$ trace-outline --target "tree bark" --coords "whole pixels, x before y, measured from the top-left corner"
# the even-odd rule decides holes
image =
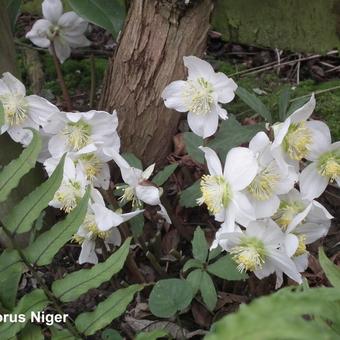
[[[132,152],[141,159],[147,165],[153,162],[163,163],[171,150],[173,136],[176,132],[180,117],[179,113],[166,108],[161,97],[162,90],[172,81],[185,78],[185,70],[183,64],[183,56],[190,55],[201,56],[205,51],[211,13],[213,8],[213,0],[200,0],[190,1],[191,5],[184,5],[184,0],[179,1],[151,0],[134,0],[130,7],[122,34],[115,54],[110,61],[104,82],[101,100],[99,106],[106,111],[117,110],[119,119],[119,131],[124,152]]]

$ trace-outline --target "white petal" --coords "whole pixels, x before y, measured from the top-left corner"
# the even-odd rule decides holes
[[[306,121],[312,114],[315,108],[316,103],[314,93],[313,93],[308,102],[291,114],[290,117],[292,123],[297,123],[302,121]]]
[[[299,240],[297,236],[293,234],[289,233],[290,234],[286,234],[284,244],[284,248],[288,256],[291,257],[294,255],[297,249],[299,244]]]
[[[312,160],[316,160],[322,153],[327,152],[329,147],[331,143],[331,138],[330,131],[327,125],[320,121],[307,121],[306,125],[312,135],[312,145],[310,145],[308,155],[305,159]]]
[[[63,10],[63,6],[60,0],[44,0],[42,4],[42,10],[44,18],[55,24],[57,24],[58,20],[62,14]]]
[[[9,94],[11,92],[7,85],[6,84],[1,78],[0,81],[0,95]]]
[[[280,195],[285,194],[290,191],[298,180],[299,175],[296,171],[293,166],[288,166],[288,172],[286,176],[282,173],[280,173],[280,179],[279,183],[277,183],[275,190],[276,193]]]
[[[71,49],[68,43],[64,40],[58,37],[57,36],[54,40],[54,45],[56,53],[57,56],[61,64],[62,63],[69,57],[71,53]]]
[[[241,147],[235,147],[230,150],[227,155],[224,170],[224,175],[234,190],[239,191],[245,189],[252,181],[255,177],[257,173],[258,169],[258,165],[255,156],[253,152],[247,148]]]
[[[282,123],[276,124],[272,126],[272,128],[274,132],[274,138],[275,136],[272,146],[272,150],[278,147],[282,144],[283,140],[287,133],[291,122],[290,118],[289,117]]]
[[[54,105],[44,98],[40,97],[36,95],[31,95],[27,97],[26,98],[26,99],[28,103],[28,113],[33,121],[37,123],[38,125],[43,126],[47,123],[49,118],[53,115],[59,113],[59,109]]]
[[[295,229],[295,232],[305,235],[306,239],[305,242],[306,244],[310,244],[323,237],[326,236],[329,230],[331,224],[330,221],[328,221],[322,224],[320,223],[315,223],[307,222],[300,225]]]
[[[67,144],[66,139],[59,135],[56,135],[52,136],[48,144],[48,149],[52,156],[53,157],[57,158],[62,156],[67,150],[68,152],[68,148]]]
[[[219,105],[218,104],[214,104],[214,107],[213,105],[212,110],[214,110],[221,119],[226,120],[228,117],[228,112]]]
[[[100,205],[105,206],[105,202],[101,194],[98,189],[92,188],[91,191],[91,200],[95,203],[102,204]]]
[[[260,219],[269,217],[273,215],[276,212],[279,207],[280,203],[280,199],[275,195],[273,196],[267,200],[258,200],[254,199],[251,195],[247,195],[250,201],[250,202],[254,208],[256,216],[256,219]]]
[[[120,232],[118,228],[112,228],[111,232],[110,233],[108,238],[104,240],[106,241],[105,242],[112,244],[116,246],[119,246],[121,243],[121,236]]]
[[[158,213],[166,222],[170,224],[172,223],[170,218],[165,208],[162,204],[159,204],[160,210],[159,212],[158,210]]]
[[[187,56],[189,57],[184,56],[183,58],[184,64],[188,69],[188,79],[191,80],[195,80],[195,79],[203,77],[204,79],[209,81],[213,77],[215,73],[211,65],[207,62],[201,59],[194,56]]]
[[[249,149],[255,153],[262,152],[270,143],[270,141],[266,133],[262,131],[260,132],[259,132],[250,140],[249,145]]]
[[[139,214],[144,212],[144,210],[137,210],[133,211],[129,213],[127,213],[121,214],[121,218],[122,217],[124,222],[125,222],[138,215],[139,215]]]
[[[63,37],[66,40],[70,47],[74,48],[90,46],[91,45],[91,41],[86,38],[85,35],[81,35],[75,36],[67,34],[64,34]]]
[[[298,225],[304,220],[310,211],[312,207],[312,203],[311,203],[306,206],[306,207],[303,211],[299,213],[295,216],[294,217],[287,227],[287,232],[289,232],[293,231],[296,227]]]
[[[94,186],[104,188],[102,189],[107,190],[109,189],[110,181],[110,169],[107,163],[103,163],[101,166],[102,168],[100,172],[94,180]]]
[[[216,110],[208,113],[199,115],[191,112],[188,112],[187,121],[188,119],[188,124],[191,130],[196,134],[201,137],[205,138],[209,137],[215,133],[218,127],[218,122],[219,118],[218,114]]]
[[[5,83],[12,94],[16,94],[21,96],[25,96],[26,92],[25,87],[21,82],[10,73],[9,72],[5,72],[3,75],[2,79],[4,83]]]
[[[159,189],[153,186],[137,185],[136,190],[136,194],[139,199],[144,202],[150,205],[159,205],[160,203],[160,194]]]
[[[235,92],[237,88],[237,84],[234,81],[234,80],[226,76],[224,73],[218,72],[213,75],[212,80],[214,91],[217,93],[218,97],[218,102],[223,103],[227,103],[231,102],[234,98],[235,96]]]
[[[80,112],[66,112],[65,114],[68,120],[69,120],[74,123],[78,122],[83,116],[84,115]]]
[[[240,225],[246,226],[250,223],[248,222],[255,220],[256,218],[255,210],[253,206],[250,202],[245,194],[240,192],[234,192],[233,201],[234,206],[235,204],[236,210],[236,219],[237,223],[242,224]]]
[[[272,274],[275,270],[274,266],[270,263],[267,262],[263,264],[262,268],[254,271],[254,275],[255,274],[257,278],[262,279],[266,277],[267,277]]]
[[[93,203],[91,207],[95,214],[95,218],[98,228],[102,231],[106,231],[123,223],[124,221],[120,214],[118,214],[109,209],[102,205],[97,203]]]
[[[31,42],[37,46],[44,48],[48,48],[50,45],[50,41],[47,36],[47,33],[51,24],[48,20],[44,19],[38,19],[34,24],[31,30],[26,34],[26,38],[31,40]]]
[[[62,32],[70,35],[77,36],[84,34],[87,29],[88,23],[88,22],[83,19],[74,12],[70,11],[63,14],[61,16],[58,21],[58,26],[62,26]]]
[[[146,180],[149,179],[153,172],[155,167],[155,163],[151,165],[146,169],[144,170],[142,174],[142,178]]]
[[[308,267],[308,261],[309,253],[305,253],[305,254],[295,257],[292,258],[293,262],[295,263],[296,267],[299,272],[304,272]]]
[[[33,137],[33,134],[31,130],[25,129],[21,127],[16,127],[12,126],[14,127],[9,127],[7,131],[10,136],[14,141],[22,144],[25,146],[29,145]]]
[[[236,217],[236,212],[237,208],[233,205],[235,204],[230,204],[226,210],[225,211],[225,219],[224,221],[221,225],[221,230],[222,228],[223,232],[230,233],[234,232],[236,227],[235,221]]]
[[[301,172],[299,180],[301,194],[303,199],[309,200],[313,200],[315,198],[319,197],[325,190],[328,184],[329,179],[327,177],[319,175],[315,163],[311,163]]]
[[[221,163],[215,151],[212,149],[208,147],[198,147],[204,152],[207,165],[208,169],[210,174],[214,176],[218,176],[222,175],[222,168]]]
[[[92,240],[84,240],[84,241],[81,247],[81,251],[79,257],[79,264],[88,263],[97,264],[98,262],[98,258],[95,252],[95,242]]]
[[[308,220],[311,221],[316,221],[321,222],[325,220],[326,219],[332,219],[334,218],[323,205],[318,202],[314,200],[313,202],[312,200],[312,208],[308,216]]]
[[[184,101],[184,94],[188,85],[189,84],[185,81],[175,81],[171,83],[170,83],[163,91],[161,95],[164,101],[165,106],[168,108],[173,109],[179,112],[185,112],[189,111]]]

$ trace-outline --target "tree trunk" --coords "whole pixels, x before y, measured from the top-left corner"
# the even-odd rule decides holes
[[[184,5],[184,0],[179,1],[151,0],[134,0],[131,4],[122,34],[115,55],[110,61],[104,82],[100,106],[107,111],[117,110],[119,119],[119,131],[122,142],[122,149],[126,152],[132,152],[141,159],[147,165],[153,162],[163,163],[171,150],[172,140],[178,125],[180,114],[165,107],[161,98],[162,91],[171,81],[185,78],[185,70],[183,64],[183,56],[190,55],[201,56],[205,50],[210,18],[213,7],[213,0],[202,0],[190,1],[191,5]]]

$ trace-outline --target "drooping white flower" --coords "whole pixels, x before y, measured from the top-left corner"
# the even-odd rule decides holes
[[[103,240],[106,245],[111,244],[118,246],[121,244],[121,236],[118,228],[117,227],[124,222],[143,212],[143,210],[137,210],[133,212],[123,214],[118,212],[114,212],[106,207],[103,198],[97,190],[93,189],[91,193],[91,202],[90,202],[87,214],[83,223],[80,227],[77,233],[73,236],[73,240],[80,244],[81,244],[81,251],[79,257],[79,264],[87,263],[91,263],[95,264],[98,263],[98,258],[95,250],[96,248],[96,241],[98,238]]]
[[[235,262],[238,264],[238,268],[241,272],[248,271],[252,271],[260,279],[268,276],[278,270],[283,272],[292,279],[298,283],[302,283],[301,276],[294,263],[289,257],[285,251],[284,246],[287,242],[285,235],[277,224],[269,218],[265,220],[253,221],[248,226],[245,231],[221,234],[220,239],[228,242],[221,242],[222,248],[230,253]],[[294,234],[290,241],[296,245]]]
[[[93,145],[97,149],[101,149],[105,147],[112,148],[118,151],[120,147],[120,140],[116,130],[118,125],[118,120],[116,110],[112,114],[102,111],[98,111],[93,110],[86,112],[62,112],[58,115],[53,117],[44,128],[44,132],[54,135],[49,139],[48,149],[53,158],[59,158],[66,152],[73,152],[88,153],[88,149],[93,150]]]
[[[111,160],[110,157],[104,154],[101,149],[97,149],[93,144],[77,152],[68,152],[67,157],[71,158],[77,167],[77,171],[82,171],[88,183],[92,185],[97,188],[102,188],[106,191],[109,187],[110,181],[110,172],[109,165],[106,163]],[[48,174],[54,171],[60,160],[61,159],[51,157],[45,160],[44,165]]]
[[[306,121],[312,114],[316,104],[314,93],[308,102],[289,116],[283,123],[275,124],[273,127],[275,137],[272,146],[272,150],[273,154],[281,168],[287,172],[288,170],[288,165],[292,165],[298,167],[298,163],[301,159],[308,158],[311,152],[316,148],[318,143],[322,142],[326,138],[324,131],[327,125],[320,121]]]
[[[53,199],[49,204],[51,206],[62,210],[68,213],[74,209],[85,193],[88,182],[85,176],[81,170],[75,166],[74,162],[73,162],[69,156],[65,158],[63,179],[60,188],[56,192]],[[49,166],[49,162],[46,169],[48,173],[51,173]]]
[[[340,185],[340,142],[331,143],[331,135],[328,127],[324,124],[319,130],[319,134],[324,136],[317,141],[306,158],[312,162],[300,173],[300,190],[303,198],[311,200],[320,196],[326,188],[329,182],[336,182],[339,187]]]
[[[208,137],[214,134],[217,130],[219,117],[223,119],[227,118],[227,111],[221,107],[218,103],[228,103],[233,100],[237,86],[233,80],[221,72],[215,73],[210,64],[194,56],[183,57],[184,64],[188,69],[188,77],[186,81],[174,81],[165,88],[162,94],[166,107],[173,109],[180,112],[188,112],[188,122],[189,126],[194,133],[204,138]]]
[[[169,223],[171,223],[170,218],[165,208],[161,203],[160,198],[162,191],[158,188],[148,181],[154,169],[155,164],[153,164],[143,171],[135,167],[131,167],[125,159],[113,149],[104,149],[104,153],[111,157],[113,159],[120,169],[122,178],[126,185],[119,188],[125,193],[119,198],[123,203],[127,202],[131,202],[134,208],[139,208],[142,202],[153,206],[158,205],[160,208],[159,214]]]
[[[216,235],[217,241],[213,246],[217,246],[218,242],[218,235],[223,232],[235,232],[235,221],[242,225],[256,218],[254,208],[249,201],[246,195],[242,192],[254,179],[258,171],[258,165],[254,153],[247,148],[241,147],[232,148],[227,155],[223,172],[221,163],[215,151],[207,147],[199,147],[204,153],[208,168],[210,174],[202,177],[200,186],[201,188],[202,196],[198,201],[199,204],[206,204],[209,212],[215,216],[215,220],[222,222],[221,229]]]
[[[271,152],[271,143],[267,135],[263,132],[258,132],[252,139],[249,144],[249,148],[256,156],[258,164],[258,171],[255,177],[245,190],[245,192],[250,202],[254,207],[256,219],[259,219],[269,217],[273,215],[279,207],[280,203],[279,195],[284,194],[291,190],[298,178],[298,175],[293,166],[288,166],[288,172],[286,175],[277,163]]]
[[[5,72],[0,80],[0,100],[4,108],[5,124],[0,127],[0,134],[6,133],[6,130],[13,140],[26,146],[29,144],[33,136],[31,131],[26,128],[38,130],[40,126],[44,126],[52,115],[58,115],[59,109],[44,98],[34,95],[26,96],[25,86],[10,73]]]
[[[51,42],[53,42],[57,56],[62,64],[71,54],[71,48],[81,47],[90,45],[90,41],[84,35],[87,29],[88,23],[74,12],[67,12],[63,14],[63,6],[61,0],[44,0],[42,4],[42,10],[44,19],[40,19],[35,22],[31,30],[26,34],[26,38],[30,39],[34,45],[44,48],[51,48]]]

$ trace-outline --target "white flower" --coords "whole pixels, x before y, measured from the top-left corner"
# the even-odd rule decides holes
[[[208,137],[214,134],[217,130],[219,116],[223,119],[227,119],[227,112],[217,103],[228,103],[232,101],[235,95],[235,91],[237,87],[236,83],[221,72],[215,73],[210,64],[194,56],[184,57],[184,64],[188,69],[188,77],[187,81],[174,81],[165,88],[162,94],[166,107],[173,109],[180,112],[188,112],[188,124],[194,133],[204,138]]]
[[[292,279],[298,283],[302,283],[301,275],[297,270],[294,263],[285,252],[284,245],[287,243],[285,235],[273,220],[267,219],[268,220],[256,221],[251,222],[245,231],[240,232],[226,233],[221,235],[221,240],[226,239],[228,242],[222,242],[222,247],[231,254],[234,260],[238,264],[238,268],[241,272],[248,271],[252,271],[260,279],[268,276],[278,270],[282,271]]]
[[[218,236],[222,232],[235,232],[235,221],[243,225],[251,220],[255,220],[255,212],[253,207],[246,196],[242,191],[253,181],[258,171],[258,165],[254,153],[247,148],[241,147],[232,148],[227,155],[223,172],[221,163],[215,151],[207,147],[199,147],[204,152],[208,168],[210,174],[202,177],[200,186],[201,186],[202,197],[198,201],[199,204],[206,204],[209,212],[215,216],[215,220],[222,222],[222,230],[218,232],[216,236],[218,242]],[[217,246],[216,241],[213,247]]]
[[[161,203],[160,198],[161,194],[161,190],[150,183],[148,180],[154,169],[155,164],[153,164],[143,171],[137,168],[131,167],[125,159],[113,149],[104,149],[104,153],[111,157],[113,159],[120,169],[122,178],[126,185],[120,187],[124,193],[120,199],[123,203],[132,202],[132,206],[135,208],[141,206],[141,202],[154,206],[154,205],[158,205],[160,209],[159,213],[168,223],[172,223],[167,213],[165,208]]]
[[[105,190],[109,189],[110,179],[110,171],[109,166],[107,163],[111,158],[104,154],[101,149],[98,150],[93,144],[77,152],[68,152],[67,157],[71,158],[77,167],[77,171],[82,171],[88,183],[92,184],[94,187],[101,188]],[[60,158],[56,158],[50,157],[44,163],[45,168],[49,175],[54,171],[60,160]]]
[[[44,126],[52,115],[56,115],[59,113],[59,109],[44,98],[34,95],[26,96],[25,86],[10,73],[5,72],[0,80],[0,100],[4,108],[5,124],[0,127],[0,135],[7,131],[8,133],[14,141],[21,143],[25,146],[29,144],[33,136],[31,131],[25,128],[32,128],[38,131],[40,126]]]
[[[336,182],[340,187],[340,142],[338,142],[331,144],[331,135],[328,127],[324,123],[324,126],[320,126],[319,133],[322,136],[311,150],[307,158],[308,160],[313,161],[300,173],[300,190],[303,198],[311,200],[320,196],[326,188],[329,182]]]
[[[53,200],[48,204],[51,206],[63,210],[68,213],[75,208],[78,203],[85,193],[86,189],[87,181],[85,176],[81,170],[75,166],[74,162],[68,156],[65,159],[63,179],[60,187],[55,194]],[[47,173],[51,172],[47,166]]]
[[[76,234],[74,235],[73,239],[81,245],[81,251],[79,257],[79,264],[88,263],[98,264],[98,258],[95,251],[97,238],[102,239],[106,245],[111,244],[118,246],[121,244],[121,236],[117,227],[124,222],[143,212],[143,210],[137,210],[133,212],[124,214],[118,213],[106,208],[104,200],[98,191],[94,189],[91,194],[91,202],[89,206],[87,214],[83,223]]]
[[[283,123],[275,124],[273,127],[275,137],[272,146],[272,150],[273,154],[281,168],[285,171],[288,171],[288,164],[298,167],[298,161],[304,158],[308,158],[311,152],[316,148],[318,143],[323,142],[324,138],[325,138],[324,131],[327,125],[320,121],[306,121],[312,114],[316,104],[314,93],[308,102],[289,116]]]
[[[298,175],[292,166],[288,166],[288,174],[284,174],[271,153],[271,143],[267,135],[263,132],[258,132],[252,139],[249,144],[249,148],[256,156],[258,164],[258,171],[254,179],[245,190],[245,192],[250,202],[254,206],[256,217],[256,219],[266,218],[272,216],[278,208],[280,204],[280,200],[278,195],[284,194],[291,190],[298,178]]]
[[[62,112],[58,115],[54,116],[44,128],[45,132],[53,135],[49,141],[48,148],[51,155],[55,158],[59,158],[66,152],[72,152],[89,153],[88,149],[93,150],[93,145],[97,149],[101,149],[105,147],[111,147],[118,151],[120,147],[120,140],[116,130],[118,125],[118,120],[116,110],[112,114],[102,111],[98,111],[93,110],[86,112],[72,112],[66,113]]]
[[[26,34],[26,38],[30,39],[37,46],[44,48],[51,48],[51,42],[53,42],[57,56],[62,64],[71,54],[71,48],[86,46],[90,45],[90,41],[86,38],[84,34],[87,29],[88,23],[80,17],[74,12],[67,12],[63,14],[63,8],[61,0],[44,0],[42,4],[42,10],[44,19],[40,19],[35,22],[31,30]]]

